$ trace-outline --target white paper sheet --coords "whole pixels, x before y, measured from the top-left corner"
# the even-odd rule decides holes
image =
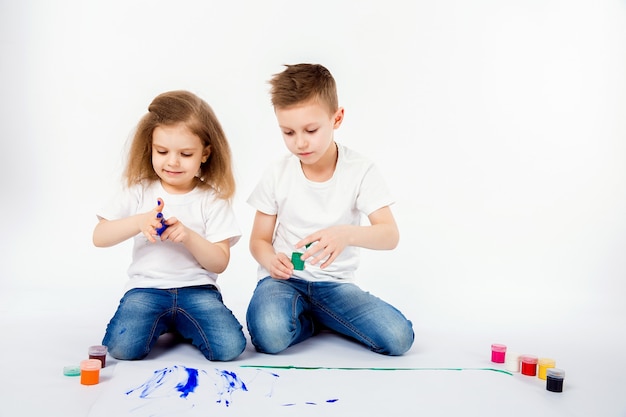
[[[410,409],[416,413],[427,412],[431,415],[467,415],[472,410],[479,411],[482,416],[500,415],[508,409],[514,409],[518,414],[526,409],[529,415],[561,415],[543,386],[537,379],[482,369],[447,370],[442,369],[386,370],[354,369],[281,369],[244,367],[219,363],[186,364],[150,361],[140,362],[119,362],[113,377],[104,383],[110,384],[91,410],[89,417],[131,416],[135,417],[268,415],[289,416],[345,416],[356,410],[368,410],[368,415],[399,413],[404,416]]]

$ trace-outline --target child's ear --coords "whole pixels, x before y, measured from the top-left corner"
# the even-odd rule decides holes
[[[211,152],[210,145],[209,145],[205,147],[203,151],[202,160],[201,158],[202,163],[205,163],[208,159],[210,155]]]
[[[344,118],[344,109],[343,107],[339,107],[337,111],[335,113],[333,117],[334,118],[333,129],[335,129],[339,128]]]

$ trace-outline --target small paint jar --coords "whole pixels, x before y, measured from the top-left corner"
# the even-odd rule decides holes
[[[96,359],[87,359],[80,362],[81,377],[80,382],[84,385],[95,385],[99,383],[99,377],[101,366],[100,360]]]
[[[492,344],[491,347],[491,361],[495,363],[505,363],[506,346],[502,344]]]
[[[302,252],[292,252],[291,255],[291,263],[293,264],[293,268],[297,271],[302,271],[304,268],[304,262],[300,257],[302,256]]]
[[[554,368],[549,368],[546,372],[546,390],[553,392],[563,392],[564,371],[560,369]]]
[[[538,378],[544,380],[546,380],[547,376],[547,369],[552,368],[554,368],[556,364],[555,360],[550,358],[539,358],[538,361]]]
[[[88,351],[89,359],[97,359],[101,361],[101,366],[103,369],[106,365],[106,357],[108,350],[107,346],[101,345],[99,345],[89,346]]]
[[[520,359],[521,361],[521,374],[529,376],[537,376],[537,367],[538,357],[531,355],[522,355]]]
[[[73,377],[76,376],[80,376],[80,366],[72,365],[68,365],[63,368],[63,373],[65,376],[69,376]]]
[[[513,352],[509,352],[506,354],[505,365],[505,369],[511,372],[520,372],[520,355],[517,353]]]

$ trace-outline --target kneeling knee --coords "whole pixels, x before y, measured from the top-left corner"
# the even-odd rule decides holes
[[[147,352],[138,352],[131,349],[126,349],[122,347],[116,346],[108,346],[108,354],[112,357],[119,360],[141,360],[147,356]]]
[[[379,353],[391,356],[398,356],[402,355],[408,351],[412,347],[414,340],[414,331],[410,325],[406,330],[396,332],[388,337],[386,341],[384,346],[380,347],[376,351]]]
[[[230,339],[227,343],[225,339],[217,343],[210,344],[210,348],[199,346],[199,348],[207,360],[216,361],[225,362],[234,360],[242,354],[245,349],[247,342],[242,332],[240,337]]]
[[[288,348],[292,340],[291,335],[284,334],[280,334],[277,332],[266,329],[262,331],[249,330],[252,344],[258,352],[269,354],[276,354],[281,352]]]
[[[253,344],[256,350],[261,353],[270,354],[277,354],[283,351],[289,347],[289,344],[281,343],[267,343],[263,342],[253,339]]]

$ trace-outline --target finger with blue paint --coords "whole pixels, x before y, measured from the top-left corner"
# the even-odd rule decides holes
[[[157,201],[157,207],[158,213],[157,211],[156,217],[160,222],[161,226],[155,229],[156,232],[158,236],[161,236],[163,232],[167,229],[168,225],[167,225],[165,220],[164,219],[162,212],[164,206],[164,202],[160,197]]]

